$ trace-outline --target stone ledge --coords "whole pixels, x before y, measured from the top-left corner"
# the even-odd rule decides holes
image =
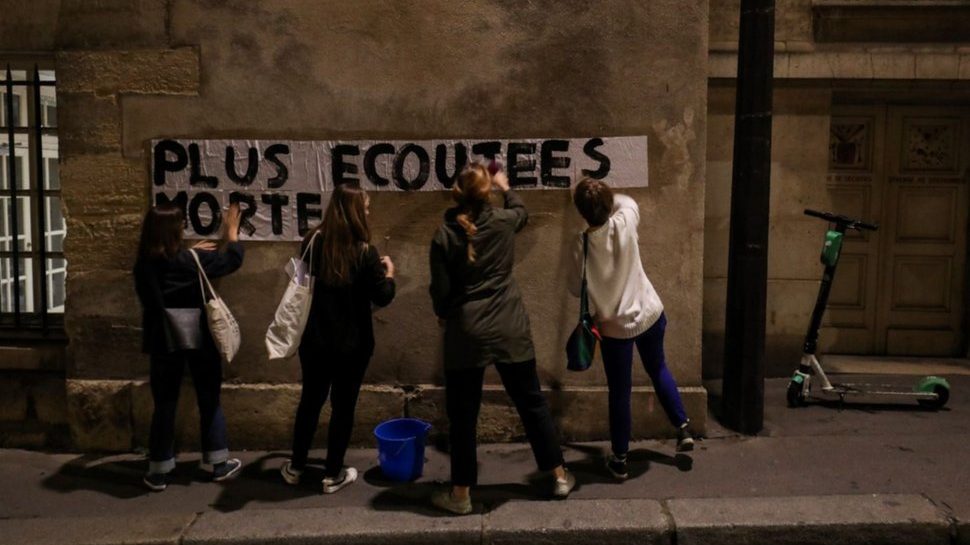
[[[192,46],[174,49],[147,49],[123,51],[63,51],[58,53],[56,59],[59,92],[74,93],[94,93],[98,95],[138,94],[177,95],[198,95],[200,80],[200,62],[198,49]]]
[[[886,545],[945,545],[950,543],[951,524],[946,516],[925,497],[916,495],[873,495],[852,496],[816,496],[761,498],[718,498],[671,500],[667,504],[677,529],[678,545],[693,545],[736,543],[770,543],[774,545],[804,545],[865,542]]]
[[[146,445],[152,402],[147,382],[140,380],[68,379],[69,423],[78,447],[88,450],[127,451],[134,445]],[[291,429],[300,393],[299,384],[227,384],[223,386],[222,396],[232,448],[263,449],[283,448],[289,445]],[[387,419],[408,415],[431,422],[437,435],[447,433],[443,387],[421,384],[407,390],[392,385],[365,384],[360,393],[352,446],[373,446],[373,427]],[[608,437],[607,398],[605,386],[546,391],[564,441],[604,440]],[[479,440],[483,443],[525,441],[525,435],[515,409],[501,386],[490,386],[485,389],[479,424]],[[674,437],[677,431],[669,424],[652,388],[636,387],[633,394],[634,439]],[[198,436],[193,395],[187,380],[180,399],[176,435],[184,444],[195,444]],[[701,387],[684,387],[680,391],[695,433],[703,435],[706,428],[707,404],[706,390]],[[315,444],[324,445],[329,414],[329,403],[322,414]]]
[[[196,517],[195,513],[180,515],[135,516],[125,515],[123,521],[116,517],[95,517],[19,519],[0,520],[0,545],[62,545],[66,544],[87,545],[176,545],[180,543],[181,536]]]
[[[897,51],[870,50],[837,52],[830,51],[800,52],[776,52],[774,59],[774,78],[779,79],[836,79],[859,80],[881,79],[888,80],[931,80],[962,81],[970,80],[970,55],[950,48],[946,50],[934,50],[920,51],[909,49]],[[708,79],[735,79],[737,67],[737,53],[729,51],[710,51],[708,69]]]
[[[260,545],[267,543],[294,545],[298,544],[333,545],[355,543],[372,545],[397,544],[422,544],[477,545],[481,543],[482,525],[480,516],[452,517],[442,516],[428,508],[416,507],[415,512],[383,511],[360,507],[338,507],[326,509],[255,510],[225,514],[206,513],[186,532],[181,542],[185,545],[215,545],[219,544]]]
[[[495,545],[533,545],[539,543],[589,545],[599,545],[605,543],[612,545],[628,545],[666,544],[671,542],[672,528],[659,501],[631,499],[627,500],[576,500],[561,502],[509,502],[484,515],[484,531],[483,542]]]

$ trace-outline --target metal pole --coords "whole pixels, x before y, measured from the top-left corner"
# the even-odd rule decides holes
[[[39,285],[40,295],[40,307],[42,332],[46,335],[48,331],[48,305],[47,250],[46,238],[47,234],[46,215],[44,164],[43,149],[41,89],[39,71],[38,67],[35,63],[34,70],[33,105],[35,136],[35,174],[37,196],[38,232],[40,281]]]
[[[15,132],[13,124],[13,89],[11,69],[9,63],[6,67],[6,120],[8,131],[8,155],[7,159],[10,200],[9,204],[11,244],[12,256],[14,325],[19,328],[21,324],[20,291],[20,272],[18,240],[19,229],[17,205],[17,181],[15,161]]]
[[[733,163],[730,235],[728,269],[725,344],[725,363],[723,383],[723,412],[726,426],[746,434],[757,434],[763,427],[764,407],[765,341],[768,226],[769,221],[773,59],[774,55],[774,0],[742,0],[741,5]]]

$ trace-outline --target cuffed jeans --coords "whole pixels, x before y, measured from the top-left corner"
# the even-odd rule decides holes
[[[294,469],[301,470],[306,467],[308,455],[319,421],[321,410],[329,395],[331,402],[331,416],[328,429],[325,477],[337,477],[342,469],[353,430],[356,406],[364,376],[370,359],[370,354],[342,356],[326,353],[310,342],[303,342],[299,350],[302,372],[302,389],[300,401],[295,418],[291,464]]]
[[[485,367],[445,371],[447,412],[450,423],[451,468],[452,484],[456,486],[474,486],[477,482],[477,422],[481,403]],[[539,469],[547,472],[563,464],[563,456],[560,446],[560,439],[538,379],[535,359],[527,362],[495,364],[506,391],[515,405],[523,424]]]
[[[602,356],[607,377],[609,394],[609,417],[611,441],[614,454],[623,455],[628,452],[632,425],[631,406],[633,349],[635,345],[640,355],[643,365],[652,381],[658,398],[672,425],[677,428],[687,421],[686,413],[674,379],[666,365],[664,349],[664,338],[667,321],[665,314],[661,314],[657,322],[646,331],[632,339],[619,339],[606,337],[602,338]]]
[[[220,403],[222,379],[222,369],[220,355],[213,349],[179,351],[163,355],[152,355],[150,361],[150,384],[154,405],[149,444],[149,473],[169,473],[175,466],[174,436],[177,405],[185,367],[189,367],[196,393],[200,419],[201,447],[203,454],[203,463],[216,464],[224,462],[229,458],[225,418]]]

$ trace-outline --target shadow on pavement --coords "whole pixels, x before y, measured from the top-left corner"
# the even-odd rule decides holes
[[[576,476],[578,485],[587,484],[620,484],[624,482],[613,477],[604,466],[608,452],[604,449],[596,446],[572,443],[565,445],[572,450],[583,453],[585,457],[580,460],[568,463],[568,467]],[[659,464],[674,467],[683,472],[691,471],[693,467],[693,458],[687,454],[681,453],[672,456],[653,450],[641,448],[632,450],[628,454],[628,480],[639,478],[649,472],[652,464]]]
[[[222,512],[231,512],[245,508],[248,503],[255,501],[262,503],[274,503],[290,501],[296,498],[320,495],[320,483],[324,475],[323,460],[310,458],[300,484],[293,486],[283,483],[279,470],[282,462],[290,456],[282,453],[275,452],[266,454],[246,464],[238,477],[220,483],[222,490],[212,506],[216,510]]]
[[[63,493],[68,493],[80,490],[94,491],[120,499],[128,499],[145,495],[150,493],[141,482],[148,464],[143,460],[113,460],[97,462],[114,457],[92,454],[88,454],[76,458],[65,464],[55,473],[44,479],[42,484],[47,489]],[[199,467],[197,462],[186,461],[177,463],[170,482],[170,486],[185,486],[193,481],[207,478],[207,474]]]

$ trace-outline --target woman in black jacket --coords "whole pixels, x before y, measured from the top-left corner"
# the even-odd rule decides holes
[[[446,408],[450,424],[452,490],[440,490],[432,496],[433,503],[440,508],[458,514],[471,513],[470,487],[477,483],[476,427],[481,401],[485,367],[494,364],[522,420],[539,469],[552,472],[554,479],[552,496],[565,499],[575,484],[573,476],[564,469],[558,434],[537,376],[535,355],[528,316],[512,273],[514,258],[514,237],[526,224],[528,217],[524,204],[510,188],[505,173],[498,171],[493,177],[483,165],[473,164],[462,171],[452,191],[457,206],[448,210],[433,239],[430,252],[431,278],[430,292],[435,314],[445,323],[444,348]],[[503,194],[504,207],[494,209],[490,204],[490,193],[493,185]]]
[[[306,466],[308,454],[323,405],[330,394],[332,410],[327,439],[327,456],[322,489],[324,494],[334,493],[355,481],[358,474],[356,468],[344,466],[344,457],[350,441],[359,391],[375,345],[370,304],[383,307],[389,304],[395,295],[394,265],[389,256],[380,257],[375,247],[370,244],[370,230],[368,224],[369,196],[356,185],[343,184],[336,187],[320,225],[305,236],[301,253],[313,242],[312,259],[308,264],[316,279],[308,321],[301,340],[299,351],[302,373],[302,393],[295,419],[292,458],[281,467],[282,478],[289,484],[298,484]]]
[[[213,465],[212,480],[221,481],[236,475],[241,467],[241,461],[229,457],[225,419],[220,404],[222,377],[222,362],[207,326],[197,264],[190,251],[182,248],[184,212],[173,204],[150,208],[144,219],[137,261],[133,270],[136,290],[143,309],[143,352],[150,354],[150,384],[154,405],[149,444],[149,470],[142,481],[154,492],[167,488],[169,474],[175,467],[174,439],[175,417],[182,378],[186,365],[192,375],[199,409],[203,463]],[[204,240],[193,247],[208,278],[216,278],[230,274],[242,266],[244,250],[237,237],[240,218],[239,205],[232,205],[225,216],[224,251],[217,251],[216,243]]]

